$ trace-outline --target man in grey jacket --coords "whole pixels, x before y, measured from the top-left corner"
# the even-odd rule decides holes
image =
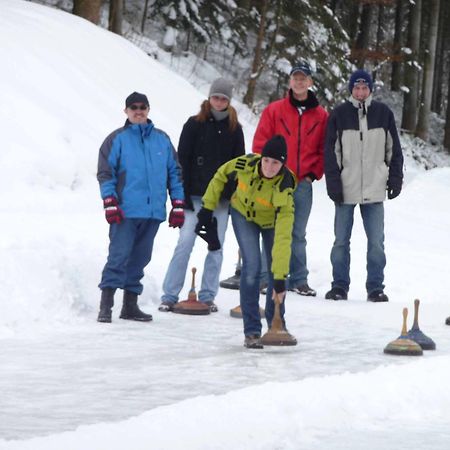
[[[355,206],[359,204],[364,227],[368,242],[367,249],[367,274],[366,287],[368,295],[367,300],[374,302],[387,302],[388,298],[384,291],[384,269],[386,262],[384,247],[384,202],[387,190],[388,200],[396,197],[401,193],[403,174],[403,156],[393,114],[385,104],[372,100],[373,81],[370,75],[364,70],[357,70],[350,76],[349,87],[352,96],[343,104],[335,108],[328,120],[325,153],[325,172],[328,196],[335,202],[335,239],[331,254],[333,273],[332,289],[324,297],[331,300],[347,300],[350,283],[350,244]]]

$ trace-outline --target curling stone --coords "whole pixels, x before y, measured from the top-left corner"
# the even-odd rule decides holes
[[[414,302],[414,320],[412,328],[408,331],[407,336],[410,339],[418,343],[423,350],[436,350],[436,345],[434,341],[423,333],[420,329],[418,323],[418,313],[420,302],[417,298]]]
[[[284,327],[281,318],[280,309],[280,305],[281,301],[277,293],[274,300],[275,303],[274,314],[271,326],[267,332],[261,337],[260,341],[263,345],[272,346],[293,346],[297,345],[297,341],[295,337],[288,332]]]
[[[192,281],[191,288],[188,294],[188,299],[180,302],[176,303],[173,308],[173,313],[189,315],[206,315],[210,314],[210,310],[209,306],[197,300],[197,295],[195,289],[195,278],[196,268],[192,268]]]
[[[384,349],[384,353],[388,354],[397,355],[403,355],[418,356],[423,355],[423,351],[419,344],[412,340],[407,338],[407,327],[406,323],[407,321],[408,309],[404,307],[403,312],[403,324],[401,334],[397,339],[389,343]]]

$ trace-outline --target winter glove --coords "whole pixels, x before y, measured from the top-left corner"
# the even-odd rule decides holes
[[[393,199],[397,197],[400,194],[402,186],[402,179],[397,177],[390,177],[388,178],[387,187],[387,193],[388,199]]]
[[[213,212],[205,208],[201,208],[197,215],[198,219],[198,222],[195,228],[195,233],[203,239],[208,243],[208,251],[214,251],[218,250],[222,247],[218,238],[217,225],[217,219],[212,216]]]
[[[397,197],[400,194],[401,190],[402,189],[394,188],[390,188],[388,187],[387,191],[387,195],[388,199],[393,199]]]
[[[397,197],[400,193],[402,188],[402,177],[390,175],[388,178],[387,185],[387,195],[388,199],[393,199]]]
[[[199,211],[197,215],[198,220],[197,224],[195,228],[195,232],[198,234],[201,229],[206,230],[211,223],[212,223],[213,215],[213,211],[207,209],[202,207]]]
[[[181,228],[183,226],[185,218],[184,211],[183,206],[184,208],[184,201],[182,200],[173,200],[172,203],[172,208],[170,212],[168,222],[169,220],[169,227],[177,228],[177,227]]]
[[[343,194],[340,190],[339,192],[329,192],[328,194],[331,200],[335,202],[335,203],[339,205],[343,203]]]
[[[279,294],[286,291],[286,286],[284,278],[283,280],[275,279],[273,284],[273,288],[277,294]]]
[[[103,204],[105,211],[105,217],[108,223],[111,224],[115,223],[120,224],[124,218],[123,210],[119,207],[117,199],[113,196],[109,196],[111,197],[107,197],[103,200]]]

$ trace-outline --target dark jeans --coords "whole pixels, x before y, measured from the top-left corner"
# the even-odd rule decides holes
[[[244,216],[231,207],[231,215],[232,223],[241,253],[242,261],[242,266],[240,280],[240,303],[243,317],[244,331],[244,335],[261,335],[261,331],[262,327],[259,312],[259,292],[261,263],[260,238],[261,235],[267,259],[267,267],[271,269],[272,257],[271,258],[274,236],[274,229],[263,229],[253,222],[248,222]],[[273,282],[273,273],[268,269],[268,284],[265,309],[268,326],[270,327],[274,313],[274,301],[272,300]],[[283,319],[285,308],[285,301],[280,306],[280,312]]]
[[[144,275],[144,269],[151,259],[154,240],[160,224],[160,221],[152,219],[125,219],[119,224],[114,224],[110,225],[109,239],[110,237],[109,252],[107,261],[102,273],[102,278],[99,285],[100,289],[108,288],[120,288],[140,295],[143,290],[143,286],[140,282]]]

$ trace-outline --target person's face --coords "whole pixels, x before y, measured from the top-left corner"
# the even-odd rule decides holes
[[[289,86],[293,93],[295,98],[299,100],[305,100],[308,94],[308,90],[313,84],[312,78],[306,75],[302,72],[296,72],[291,75],[290,79]]]
[[[124,109],[129,121],[133,124],[146,124],[149,111],[149,106],[142,103],[135,103]]]
[[[364,102],[369,96],[370,94],[370,90],[367,84],[359,82],[361,83],[359,83],[354,84],[352,91],[352,96],[357,100],[360,102]]]
[[[209,100],[212,108],[217,111],[222,111],[226,109],[229,105],[229,101],[226,97],[218,95],[214,95],[209,98]]]
[[[268,157],[262,157],[261,162],[261,170],[262,174],[264,177],[269,179],[275,177],[279,172],[283,164],[282,162],[276,159]]]

